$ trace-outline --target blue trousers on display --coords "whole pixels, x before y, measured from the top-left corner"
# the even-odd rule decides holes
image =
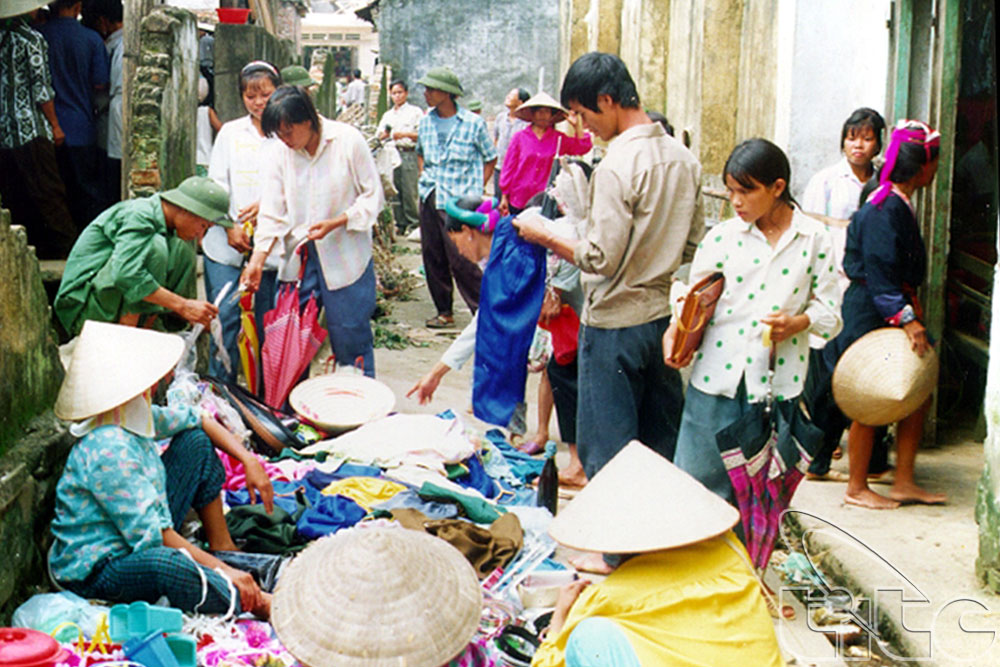
[[[673,460],[683,401],[683,390],[679,373],[663,364],[662,337],[669,323],[668,316],[644,324],[616,329],[603,329],[582,325],[580,331],[578,357],[578,395],[576,435],[579,455],[587,476],[591,478],[631,440],[637,439],[669,460]]]
[[[210,351],[209,370],[211,375],[235,383],[240,365],[240,358],[237,344],[238,334],[240,330],[240,307],[237,300],[232,299],[237,290],[242,268],[219,263],[204,256],[204,271],[205,287],[208,301],[214,302],[219,293],[228,282],[233,281],[233,286],[228,295],[219,306],[218,318],[222,327],[223,343],[231,361],[231,371],[227,373],[222,363],[216,359],[216,346],[214,338],[210,340]],[[264,339],[263,320],[264,314],[273,309],[276,291],[276,271],[263,271],[260,286],[254,297],[254,310],[256,318],[258,339],[262,345]]]

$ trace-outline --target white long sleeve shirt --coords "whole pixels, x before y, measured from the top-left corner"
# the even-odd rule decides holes
[[[321,136],[315,155],[310,156],[305,150],[295,151],[278,141],[268,148],[264,156],[260,210],[254,240],[257,247],[268,248],[274,240],[278,241],[272,253],[280,253],[279,281],[293,281],[299,278],[300,258],[296,250],[305,241],[309,225],[347,213],[347,224],[332,231],[316,243],[327,288],[333,291],[352,284],[361,276],[371,259],[372,228],[384,205],[384,197],[378,172],[368,146],[361,133],[350,125],[321,117]]]
[[[209,160],[208,176],[226,190],[230,198],[229,215],[234,221],[238,219],[240,210],[259,201],[261,194],[261,168],[264,148],[280,140],[266,138],[257,131],[251,117],[247,115],[224,124],[217,135]],[[243,262],[243,255],[229,245],[226,230],[214,224],[206,233],[202,243],[205,254],[213,261],[232,266],[240,266]],[[271,255],[266,264],[266,269],[273,270],[278,268],[279,257]]]

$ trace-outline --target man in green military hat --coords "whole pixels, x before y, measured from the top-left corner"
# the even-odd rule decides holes
[[[196,244],[213,223],[228,228],[233,224],[228,217],[229,197],[223,188],[208,178],[194,176],[186,179],[176,188],[144,198],[119,202],[99,215],[84,229],[70,253],[54,305],[55,314],[70,336],[76,336],[87,319],[137,326],[150,326],[153,317],[140,322],[141,317],[173,312],[193,324],[208,325],[218,310],[213,304],[196,299]]]
[[[454,325],[453,308],[453,281],[472,312],[477,310],[482,272],[477,265],[461,255],[454,243],[445,232],[445,203],[453,199],[468,196],[482,196],[486,182],[491,178],[498,155],[483,118],[456,104],[455,99],[465,93],[456,75],[449,68],[437,67],[428,71],[418,82],[425,87],[424,96],[430,110],[419,122],[417,153],[421,173],[418,186],[420,202],[420,229],[423,260],[429,290],[438,313],[425,323],[429,328],[446,328]]]
[[[310,75],[307,69],[300,65],[290,65],[281,69],[281,79],[284,84],[294,86],[301,86],[308,89],[318,84]]]

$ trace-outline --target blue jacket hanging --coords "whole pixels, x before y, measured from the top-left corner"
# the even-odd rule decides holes
[[[490,256],[482,277],[475,348],[475,360],[473,382],[473,409],[475,416],[489,423],[504,427],[508,425],[517,405],[524,402],[528,352],[533,338],[545,291],[546,265],[546,250],[540,246],[522,241],[512,223],[512,215],[499,220],[493,235]]]

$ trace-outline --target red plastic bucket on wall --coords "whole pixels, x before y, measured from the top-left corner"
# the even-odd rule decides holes
[[[216,11],[220,22],[232,24],[245,24],[251,9],[241,8],[228,8],[218,7]]]

